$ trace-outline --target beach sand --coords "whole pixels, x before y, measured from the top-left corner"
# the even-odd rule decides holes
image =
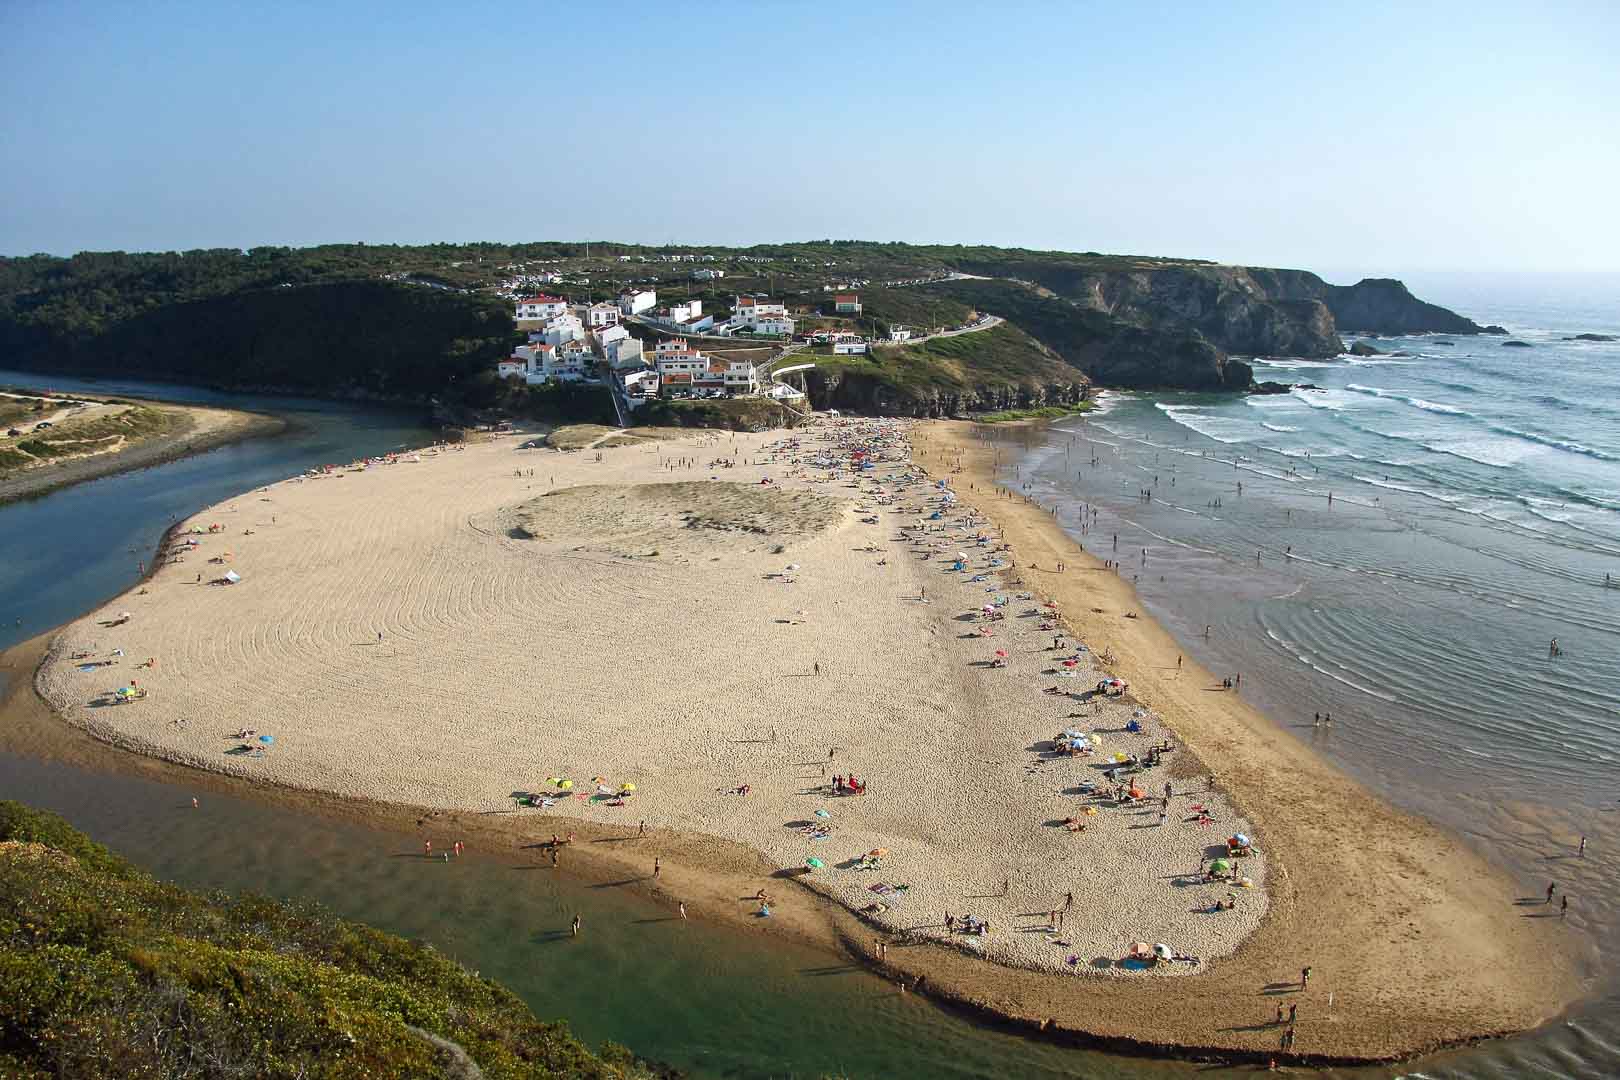
[[[615,841],[593,858],[640,865],[658,851],[670,864],[655,889],[679,887],[695,913],[751,920],[738,898],[762,884],[784,899],[773,918],[800,935],[891,941],[885,962],[951,997],[1067,1030],[1156,1044],[1266,1051],[1281,1031],[1266,1024],[1278,1000],[1302,1005],[1298,1052],[1323,1057],[1385,1057],[1534,1025],[1573,996],[1555,924],[1520,918],[1504,879],[1452,837],[1383,806],[1189,665],[1176,676],[1174,643],[1147,619],[1121,620],[1129,589],[1085,560],[1039,508],[990,494],[989,455],[961,424],[917,426],[921,459],[989,513],[1011,542],[1030,601],[997,578],[974,584],[945,568],[960,539],[927,561],[900,534],[929,490],[915,483],[887,506],[843,480],[814,484],[765,452],[777,436],[725,436],[574,454],[518,451],[504,439],[251,492],[197,516],[199,549],[56,637],[36,685],[58,711],[99,738],[165,758],[270,783],[458,815],[499,814],[508,833],[543,840],[558,830]],[[1050,735],[1069,724],[1100,733],[1104,750],[1141,753],[1161,737],[1189,744],[1143,778],[1150,796],[1169,778],[1177,794],[1163,826],[1156,807],[1119,807],[1072,792],[1099,773],[1092,759],[1050,757]],[[1089,655],[1073,681],[1052,677],[1051,634],[1034,630],[1040,597],[1050,595],[1085,641],[1116,653],[1133,695],[1104,704],[1042,694],[1096,682]],[[1255,887],[1229,890],[1197,879],[1201,858],[1232,831],[1255,832],[1260,854],[1239,863]],[[1137,972],[1115,964],[1132,941],[1163,942],[1200,960]],[[801,885],[868,914],[870,928],[792,900]],[[558,792],[552,776],[575,785],[545,812],[513,810],[514,793]],[[595,777],[637,788],[625,807],[587,799]],[[826,776],[853,772],[870,786],[867,796],[831,796]],[[93,705],[132,677],[150,696],[128,705]],[[1001,595],[1008,617],[980,638],[976,609]],[[989,920],[983,937],[946,932],[946,912]],[[1060,933],[1045,932],[1050,909],[1075,894]],[[75,652],[103,659],[120,648],[119,665],[81,670]],[[964,547],[976,572],[993,557],[989,546]],[[235,586],[199,586],[230,568],[243,576]],[[886,848],[878,869],[856,869],[856,858]],[[1315,973],[1303,993],[1288,987],[1307,963]],[[1077,835],[1055,823],[1077,815],[1089,825]],[[988,667],[995,647],[1010,652],[1007,668]],[[825,866],[782,881],[813,856]],[[1235,910],[1210,910],[1230,890]]]

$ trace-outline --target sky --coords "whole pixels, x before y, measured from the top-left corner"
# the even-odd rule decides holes
[[[1164,255],[1311,269],[1569,271],[1620,269],[1620,3],[1239,4],[1001,3],[452,3],[76,3],[71,0],[0,0],[0,254],[367,242],[587,240],[732,245],[829,238],[999,245]]]

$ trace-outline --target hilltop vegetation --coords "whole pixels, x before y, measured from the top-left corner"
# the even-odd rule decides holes
[[[468,972],[431,949],[334,917],[322,909],[250,896],[198,895],[156,881],[48,813],[0,801],[0,1074],[22,1078],[225,1077],[467,1077],[638,1080],[656,1073],[614,1045],[595,1055],[570,1035],[565,1024],[540,1022],[512,992]]]
[[[1017,327],[1003,324],[987,330],[910,345],[876,347],[868,356],[814,355],[816,368],[806,374],[811,395],[817,406],[872,413],[929,416],[959,415],[964,412],[1078,402],[1085,394],[1086,380],[1078,371]]]
[[[495,291],[540,282],[576,301],[607,299],[627,285],[656,286],[665,298],[699,297],[710,310],[726,311],[734,293],[770,293],[803,314],[831,318],[831,297],[846,287],[861,292],[866,311],[846,324],[883,336],[897,323],[923,329],[961,324],[979,310],[1013,321],[1041,344],[1020,384],[1052,383],[1036,358],[1055,356],[1102,384],[1245,389],[1249,370],[1227,354],[1328,356],[1342,349],[1338,326],[1377,332],[1479,332],[1470,321],[1415,299],[1393,280],[1335,287],[1304,271],[1232,267],[1194,260],[958,245],[918,245],[826,240],[746,248],[676,248],[614,243],[355,245],[134,254],[119,252],[0,259],[0,362],[33,370],[140,375],[235,388],[277,388],[331,396],[356,395],[439,402],[453,409],[503,397],[481,377],[516,341],[509,301]],[[1007,384],[961,384],[979,366],[945,355],[946,369],[926,376],[914,370],[890,382],[932,385],[936,401],[1001,395]],[[726,274],[716,281],[694,282],[691,271],[704,267]]]

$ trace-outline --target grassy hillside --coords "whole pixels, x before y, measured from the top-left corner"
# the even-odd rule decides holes
[[[0,801],[0,1075],[27,1078],[219,1077],[330,1078],[474,1076],[470,1063],[489,1078],[559,1077],[624,1080],[655,1075],[620,1047],[594,1054],[570,1035],[564,1023],[541,1023],[517,997],[492,981],[476,977],[431,949],[334,917],[323,910],[250,896],[200,895],[157,882],[51,815]]]
[[[816,407],[848,408],[870,413],[892,412],[907,415],[952,415],[983,409],[1036,406],[1077,400],[1084,395],[1085,376],[1017,327],[1003,324],[992,329],[905,346],[879,347],[866,356],[813,355],[817,368],[807,375]]]

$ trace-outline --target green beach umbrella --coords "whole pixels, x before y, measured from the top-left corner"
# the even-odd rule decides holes
[[[1210,871],[1217,873],[1226,871],[1230,868],[1230,864],[1227,859],[1217,858],[1210,863]]]
[[[823,868],[825,864],[821,859],[815,857],[811,857],[806,860],[806,865],[813,869]]]

